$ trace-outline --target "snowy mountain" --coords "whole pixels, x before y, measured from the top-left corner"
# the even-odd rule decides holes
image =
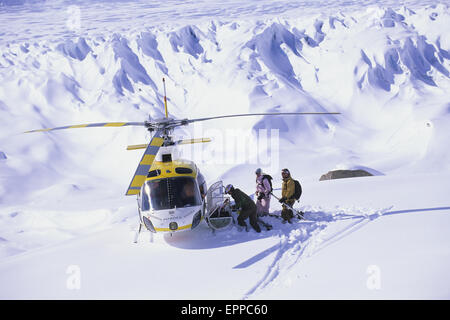
[[[379,299],[404,298],[449,299],[450,238],[446,230],[449,226],[450,136],[450,48],[448,3],[405,1],[315,1],[186,1],[181,4],[173,1],[0,1],[0,298],[5,299],[29,298],[242,299],[297,299],[334,298]],[[302,184],[303,194],[298,208],[306,212],[307,221],[286,225],[276,218],[266,218],[274,227],[272,231],[240,233],[235,227],[213,234],[204,222],[195,230],[158,238],[151,243],[146,232],[138,244],[131,243],[138,221],[135,198],[123,196],[143,153],[125,150],[126,146],[148,142],[149,134],[142,128],[95,128],[24,134],[27,130],[95,122],[142,121],[164,117],[163,76],[166,80],[170,117],[193,118],[242,113],[283,112],[340,112],[340,115],[260,117],[215,120],[177,130],[178,137],[211,137],[212,143],[182,147],[182,156],[195,161],[206,177],[209,186],[217,180],[232,183],[250,195],[255,191],[254,170],[259,167],[274,177],[275,194],[280,194],[280,169],[287,167]],[[333,169],[365,169],[376,176],[325,181],[318,181],[321,175]],[[279,215],[281,205],[273,198],[270,210]],[[80,275],[80,287],[70,285],[73,273]],[[150,271],[151,277],[142,278],[142,269]]]

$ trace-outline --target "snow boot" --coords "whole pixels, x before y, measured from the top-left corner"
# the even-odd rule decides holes
[[[261,231],[261,229],[257,222],[252,223],[252,222],[250,223],[253,229],[258,233],[262,232]]]
[[[268,232],[270,230],[273,229],[273,226],[268,223],[265,222],[259,218],[258,219],[258,223],[259,223],[264,227],[265,227]]]
[[[239,232],[241,232],[245,230],[247,233],[249,230],[248,225],[246,223],[242,224],[241,225],[238,221],[238,225],[237,228]]]

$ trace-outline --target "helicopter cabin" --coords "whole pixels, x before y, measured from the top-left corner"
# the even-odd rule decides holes
[[[201,206],[206,195],[207,187],[204,177],[200,172],[194,162],[185,160],[179,160],[165,159],[164,154],[161,161],[155,161],[152,166],[144,183],[141,190],[141,210],[144,211],[153,210],[153,211],[187,207],[196,206]]]

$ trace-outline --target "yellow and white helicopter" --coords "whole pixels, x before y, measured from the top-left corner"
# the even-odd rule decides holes
[[[204,177],[194,162],[183,159],[178,159],[176,149],[180,145],[194,143],[211,142],[208,138],[182,140],[174,141],[172,134],[175,128],[188,125],[195,122],[225,118],[255,116],[306,115],[321,115],[340,114],[336,112],[303,112],[238,114],[192,119],[174,119],[168,117],[167,98],[164,94],[165,118],[140,122],[113,122],[72,125],[60,127],[27,131],[26,133],[39,132],[78,128],[143,126],[153,135],[148,144],[128,146],[127,150],[145,149],[137,168],[126,192],[127,196],[137,195],[140,222],[135,238],[136,242],[143,225],[152,233],[173,233],[196,228],[203,218],[214,231],[227,226],[231,221],[231,216],[225,217],[218,215],[219,209],[223,209],[223,187],[221,181],[213,185],[208,189]]]

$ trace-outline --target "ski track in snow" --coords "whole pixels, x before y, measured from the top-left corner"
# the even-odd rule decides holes
[[[388,212],[393,206],[381,209],[348,209],[328,212],[321,210],[313,212],[309,211],[305,211],[305,220],[298,227],[286,233],[286,231],[280,231],[280,242],[276,247],[276,254],[271,264],[268,265],[267,270],[263,277],[242,297],[243,300],[250,299],[255,295],[266,289],[269,290],[270,286],[276,284],[278,277],[298,263],[303,259],[310,257],[319,251],[348,235],[363,227],[368,223]],[[358,210],[360,214],[349,214]],[[305,226],[301,225],[306,222],[310,222]],[[350,222],[345,223],[346,220],[350,220]],[[333,227],[337,229],[332,232]]]

